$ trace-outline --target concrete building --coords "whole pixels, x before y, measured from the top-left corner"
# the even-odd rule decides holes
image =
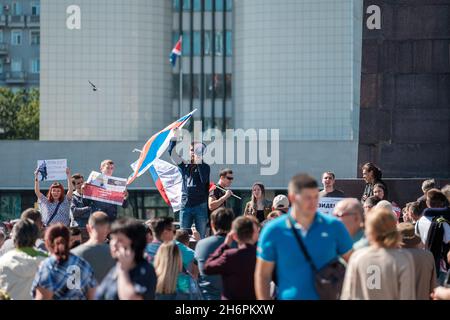
[[[22,88],[39,87],[40,59],[40,1],[21,0],[11,1],[2,0],[0,3],[0,86],[7,87],[17,90]]]
[[[147,138],[149,134],[160,129],[161,124],[168,123],[171,119],[169,110],[171,87],[170,66],[167,62],[169,49],[171,44],[171,7],[169,1],[161,0],[150,1],[142,0],[132,0],[128,1],[116,0],[101,1],[83,0],[75,2],[64,0],[48,0],[42,3],[42,13],[41,30],[42,35],[41,54],[42,65],[41,80],[41,96],[40,141],[134,141]],[[90,82],[97,86],[98,90],[93,92]]]
[[[72,171],[88,175],[91,170],[97,170],[101,160],[111,158],[116,162],[116,176],[127,177],[131,171],[129,166],[138,156],[131,150],[141,147],[150,136],[178,117],[180,105],[183,114],[197,107],[196,120],[202,120],[202,129],[279,129],[280,142],[278,174],[265,176],[260,174],[261,163],[242,165],[234,164],[212,165],[211,180],[217,181],[217,171],[224,166],[234,168],[236,178],[232,188],[245,198],[232,204],[238,214],[249,197],[249,188],[255,180],[263,181],[271,195],[284,191],[291,175],[304,170],[318,177],[324,170],[333,170],[338,178],[355,179],[359,173],[359,164],[375,160],[382,168],[386,177],[404,178],[421,177],[450,178],[448,74],[448,61],[443,57],[448,49],[448,1],[427,5],[403,1],[398,5],[385,1],[377,1],[381,8],[382,30],[368,30],[366,25],[368,1],[352,0],[284,0],[280,1],[262,0],[81,0],[76,3],[66,0],[47,0],[41,3],[41,61],[40,84],[41,96],[40,141],[0,141],[0,156],[4,164],[0,186],[0,216],[15,216],[34,202],[32,173],[38,159],[67,158]],[[131,207],[121,213],[143,218],[170,213],[148,175],[143,175],[130,186]],[[169,53],[181,34],[183,38],[183,55],[174,69],[169,64]],[[440,115],[428,119],[426,133],[422,137],[409,123],[418,125],[431,105]],[[394,162],[406,149],[409,159],[419,151],[427,152],[417,162],[409,161],[407,166]],[[421,94],[413,101],[408,94],[416,83]],[[360,185],[348,186],[349,195],[358,196]],[[414,62],[414,68],[398,58],[400,53]],[[420,144],[414,144],[405,130],[413,131]],[[417,33],[423,34],[403,47],[405,37],[409,39]],[[414,16],[416,28],[404,26]],[[405,107],[415,104],[421,110],[417,113]],[[394,12],[409,18],[396,21]],[[419,21],[431,21],[422,31]],[[395,192],[396,200],[407,198]],[[255,153],[249,149],[245,151],[247,157]],[[421,64],[421,56],[431,57]],[[180,89],[180,65],[183,75]],[[99,89],[94,92],[89,81]],[[438,144],[432,143],[437,134]]]

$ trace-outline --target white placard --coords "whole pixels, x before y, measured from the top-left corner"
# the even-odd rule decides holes
[[[37,160],[38,175],[38,179],[41,181],[67,180],[66,170],[67,166],[67,159],[51,159],[49,160]]]
[[[111,191],[120,192],[124,192],[126,188],[126,184],[127,180],[123,178],[115,177],[111,176],[107,176],[101,173],[94,171],[92,171],[89,176],[87,181],[86,182],[92,185],[94,185],[105,189]]]
[[[321,197],[319,200],[318,211],[324,214],[332,214],[333,210],[335,206],[339,201],[343,200],[343,198],[327,197]]]

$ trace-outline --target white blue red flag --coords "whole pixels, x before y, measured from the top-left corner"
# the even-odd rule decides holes
[[[155,134],[146,142],[144,146],[140,152],[140,156],[138,160],[132,164],[133,172],[127,180],[127,184],[131,184],[135,179],[143,174],[147,170],[148,170],[155,160],[161,156],[167,149],[170,143],[171,139],[174,135],[173,129],[177,128],[180,129],[183,127],[192,116],[197,109],[194,110],[171,124],[162,130]]]
[[[156,159],[150,167],[149,171],[154,181],[156,186],[165,202],[175,211],[179,211],[181,209],[182,181],[182,176],[180,171],[178,167],[172,164],[160,159]]]
[[[181,35],[179,39],[172,50],[170,55],[169,58],[170,62],[172,65],[172,67],[174,67],[178,56],[181,56],[182,52],[182,37]]]

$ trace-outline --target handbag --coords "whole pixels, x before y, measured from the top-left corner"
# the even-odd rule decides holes
[[[317,269],[302,240],[295,229],[293,219],[289,214],[288,219],[289,223],[295,238],[303,254],[313,270],[315,287],[321,300],[338,300],[342,289],[346,268],[338,259],[334,259],[330,262],[320,269]]]
[[[62,202],[59,202],[56,207],[54,211],[48,220],[45,225],[46,227],[49,226],[50,222],[53,220],[57,213]]]

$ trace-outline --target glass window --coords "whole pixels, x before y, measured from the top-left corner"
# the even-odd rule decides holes
[[[204,77],[205,77],[205,81],[204,82],[205,86],[204,90],[205,94],[204,95],[206,99],[208,99],[212,98],[213,90],[212,75],[210,74],[205,74]]]
[[[210,118],[205,118],[204,120],[204,124],[205,130],[207,130],[211,128],[212,128],[212,119]]]
[[[216,32],[215,37],[215,55],[218,56],[222,56],[223,52],[223,33],[221,32]]]
[[[190,37],[190,33],[184,33],[182,36],[182,54],[183,56],[187,56],[190,55],[191,50]]]
[[[186,11],[190,10],[191,8],[191,0],[182,0],[183,2],[183,10]]]
[[[194,56],[200,56],[201,54],[201,32],[199,31],[195,31],[194,34],[194,53],[193,51]]]
[[[232,75],[230,74],[226,74],[225,87],[226,85],[226,98],[231,98],[232,94]]]
[[[212,0],[205,0],[205,11],[212,11]]]
[[[175,99],[179,99],[179,74],[172,74],[172,89],[173,94],[172,98]]]
[[[198,11],[197,12],[201,11],[201,4],[202,0],[194,0],[193,2],[194,11]]]
[[[3,5],[0,5],[0,15],[3,15]]]
[[[0,61],[0,74],[3,74],[3,61]]]
[[[31,34],[31,45],[39,45],[40,43],[40,32],[38,31],[32,31]]]
[[[192,94],[194,99],[200,98],[200,89],[201,85],[200,80],[200,75],[198,74],[194,74],[193,78],[194,82],[193,80]]]
[[[21,72],[22,70],[22,61],[19,59],[12,59],[11,62],[11,71],[14,72]]]
[[[228,56],[232,56],[232,50],[233,52],[232,45],[232,31],[226,31],[226,55]]]
[[[183,74],[183,98],[186,99],[190,99],[191,95],[191,75],[189,74]],[[200,75],[196,74],[193,75],[193,79],[192,94],[193,98],[200,98]],[[173,93],[172,97],[175,101],[179,99],[179,74],[173,74],[172,77]]]
[[[173,48],[178,40],[179,40],[179,33],[177,32],[173,32],[172,35],[173,36],[172,39],[172,44],[171,48]]]
[[[223,11],[224,7],[223,9],[223,4],[224,0],[215,0],[215,10],[218,11]]]
[[[22,31],[15,30],[11,32],[11,44],[14,45],[21,45],[22,39]]]
[[[212,54],[211,45],[211,31],[204,31],[204,55],[206,55],[207,56]]]
[[[226,0],[226,11],[232,11],[233,4],[233,0]]]
[[[3,34],[3,30],[0,30],[0,43],[3,43],[4,41]]]
[[[221,74],[215,74],[214,78],[213,79],[213,85],[215,94],[215,98],[219,98],[220,99],[224,97],[224,87],[223,78]]]
[[[12,9],[13,15],[21,15],[22,13],[22,7],[20,3],[18,2],[14,2],[12,6]]]
[[[5,221],[19,218],[22,210],[21,201],[21,197],[20,193],[0,193],[0,221]]]
[[[31,4],[31,11],[33,16],[39,16],[40,14],[40,4],[36,2]]]
[[[180,7],[180,0],[172,0],[172,7],[175,11],[179,11]]]
[[[188,99],[190,98],[191,82],[191,78],[189,74],[183,74],[183,81],[182,85],[183,89],[183,98],[187,98]]]
[[[31,73],[35,74],[40,73],[40,60],[38,59],[33,59],[31,62]]]

